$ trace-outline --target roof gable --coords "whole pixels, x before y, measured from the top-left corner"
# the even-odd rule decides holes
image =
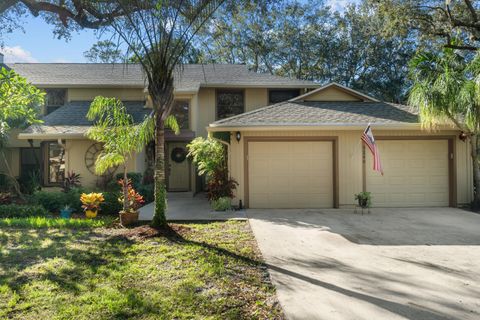
[[[374,98],[357,91],[349,88],[337,83],[333,82],[295,98],[289,101],[303,101],[332,102],[350,101],[365,102],[380,102]]]

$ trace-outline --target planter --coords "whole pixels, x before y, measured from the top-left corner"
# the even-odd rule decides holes
[[[61,218],[66,219],[70,219],[72,211],[71,210],[67,210],[63,209],[60,212],[60,214]]]
[[[367,208],[368,206],[368,199],[358,199],[358,205],[362,208]]]
[[[134,212],[120,212],[120,221],[121,225],[125,226],[130,225],[138,221],[139,215],[138,211]]]
[[[86,218],[93,219],[91,218],[96,218],[97,216],[98,210],[86,210],[85,212]]]

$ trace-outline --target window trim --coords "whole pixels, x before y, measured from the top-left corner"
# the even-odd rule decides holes
[[[268,105],[271,105],[280,102],[271,102],[270,99],[270,93],[276,91],[298,91],[298,95],[294,97],[294,98],[299,96],[303,94],[302,92],[302,88],[268,88],[267,91],[267,99]],[[287,99],[286,101],[288,101]]]
[[[224,92],[241,93],[243,97],[243,110],[241,114],[246,112],[246,90],[243,88],[238,89],[234,88],[216,88],[215,91],[215,121],[220,120],[218,116],[218,100],[219,92]]]

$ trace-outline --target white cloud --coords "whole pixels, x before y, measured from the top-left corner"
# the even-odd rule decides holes
[[[358,0],[329,0],[325,3],[331,8],[332,11],[338,11],[343,12],[348,5],[354,3],[358,3]]]
[[[12,46],[14,47],[5,46],[4,48],[0,50],[5,56],[5,62],[8,63],[25,62],[29,63],[33,63],[38,62],[38,60],[34,58],[30,52],[26,50],[19,46]]]

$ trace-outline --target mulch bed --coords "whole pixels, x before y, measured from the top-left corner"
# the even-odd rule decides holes
[[[170,224],[166,227],[160,228],[155,228],[149,225],[143,225],[131,228],[122,227],[119,223],[115,223],[113,227],[109,228],[107,232],[112,236],[120,237],[124,237],[133,240],[144,240],[157,237],[180,238],[191,232],[191,228],[187,226],[183,225],[175,224]]]

